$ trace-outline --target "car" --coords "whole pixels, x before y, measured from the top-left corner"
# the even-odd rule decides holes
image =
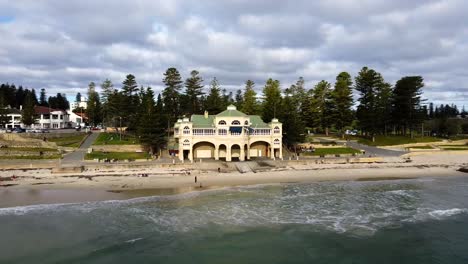
[[[40,133],[48,133],[51,132],[47,129],[40,129]]]
[[[75,129],[77,131],[81,131],[81,126],[76,126]]]
[[[13,133],[24,133],[27,131],[25,129],[18,127],[17,127],[13,129],[12,132]]]

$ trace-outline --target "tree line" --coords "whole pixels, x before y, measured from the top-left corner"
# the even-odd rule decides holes
[[[121,88],[116,88],[109,78],[99,84],[101,92],[96,92],[96,85],[93,81],[88,85],[87,98],[87,109],[73,109],[85,112],[91,125],[102,124],[109,127],[123,127],[139,136],[142,142],[153,150],[160,148],[165,142],[167,133],[179,117],[201,114],[206,110],[211,114],[216,114],[226,109],[227,105],[234,104],[241,111],[250,115],[260,115],[266,123],[277,117],[283,123],[284,141],[290,145],[303,141],[307,132],[328,134],[330,130],[342,134],[346,129],[357,128],[364,135],[372,138],[378,135],[398,134],[414,136],[428,119],[450,118],[461,113],[453,106],[440,106],[428,105],[422,98],[423,78],[419,76],[404,76],[393,85],[386,81],[380,73],[368,67],[363,67],[354,79],[348,72],[340,72],[333,83],[323,80],[308,88],[301,76],[295,83],[283,89],[280,81],[269,78],[262,86],[261,94],[257,94],[256,84],[251,80],[246,81],[243,88],[233,93],[223,89],[216,77],[212,78],[205,89],[205,81],[198,71],[193,70],[184,81],[177,68],[168,68],[163,75],[164,90],[156,96],[151,87],[145,87],[138,85],[135,75],[128,74],[122,84]],[[35,95],[34,89],[22,89],[6,84],[0,90],[0,104],[13,106],[26,105],[26,96],[35,105],[49,106],[55,108],[66,109],[69,105],[64,94],[59,94],[47,98],[45,89],[41,89],[39,101]],[[81,94],[77,93],[76,100],[81,102]]]

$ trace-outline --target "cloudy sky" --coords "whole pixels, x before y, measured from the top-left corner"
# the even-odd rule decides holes
[[[225,89],[232,90],[240,88],[247,79],[253,79],[259,92],[268,77],[280,80],[284,89],[300,77],[304,76],[308,89],[322,79],[332,82],[339,72],[347,71],[354,77],[363,66],[368,66],[382,73],[385,79],[392,83],[406,75],[422,75],[425,80],[425,97],[437,103],[455,103],[460,106],[468,103],[468,20],[466,14],[468,3],[462,0],[318,0],[311,1],[239,0],[206,0],[192,1],[170,0],[135,0],[131,1],[87,0],[74,1],[0,0],[0,81],[39,89],[46,88],[50,94],[64,91],[72,99],[77,92],[85,92],[90,80],[99,83],[109,77],[118,88],[127,73],[135,74],[140,85],[151,86],[158,91],[162,88],[162,73],[169,67],[177,67],[185,80],[191,69],[199,69],[207,84],[215,75]]]

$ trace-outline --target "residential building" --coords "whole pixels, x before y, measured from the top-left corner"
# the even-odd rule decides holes
[[[174,127],[174,136],[178,146],[178,157],[180,160],[209,159],[232,161],[233,159],[242,161],[257,158],[282,158],[282,125],[276,118],[267,124],[257,115],[247,115],[237,110],[234,105],[229,105],[226,110],[216,115],[210,115],[205,111],[205,115],[193,115],[189,118],[179,119]]]
[[[87,99],[83,97],[81,97],[81,101],[76,101],[71,103],[70,105],[70,109],[73,110],[79,107],[82,107],[83,109],[87,109]]]
[[[7,116],[9,121],[10,122],[5,125],[5,128],[11,128],[22,127],[21,118],[21,110],[10,108],[11,109],[7,109]]]
[[[79,126],[84,127],[86,122],[87,118],[85,113],[75,113],[69,110],[67,110],[67,113],[69,117],[68,120],[71,127],[75,127]]]
[[[37,117],[37,122],[31,127],[37,128],[41,128],[54,129],[72,127],[69,123],[69,115],[66,111],[57,109],[53,109],[48,107],[42,106],[35,106],[35,110]]]

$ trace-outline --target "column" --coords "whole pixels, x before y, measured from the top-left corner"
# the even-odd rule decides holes
[[[245,152],[244,147],[243,145],[240,149],[240,155],[239,159],[240,161],[244,161],[245,159]]]
[[[214,156],[215,160],[219,160],[219,145],[215,145],[215,151]]]
[[[192,163],[193,161],[193,150],[192,146],[191,146],[188,156],[189,159]]]
[[[227,145],[226,152],[226,161],[230,161],[232,160],[231,157],[231,147],[233,146]]]
[[[246,152],[247,156],[246,154],[248,160],[250,160],[250,146],[251,145],[247,144],[247,154]]]
[[[282,151],[282,147],[280,147],[279,150],[279,158],[282,159],[283,159]]]
[[[183,161],[184,158],[183,147],[182,141],[179,140],[179,150],[178,157],[180,161]]]
[[[270,157],[271,159],[275,159],[274,154],[274,148],[272,147],[269,148],[270,152]]]

